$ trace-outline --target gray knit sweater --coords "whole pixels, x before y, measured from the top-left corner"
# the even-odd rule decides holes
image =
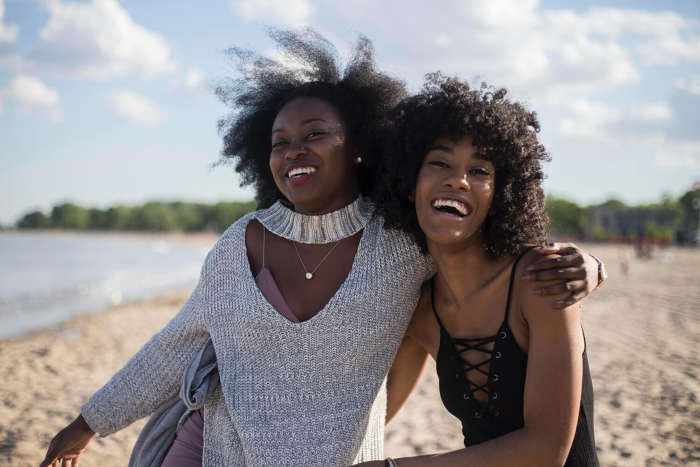
[[[420,286],[432,269],[428,261],[406,235],[382,228],[382,219],[374,215],[365,226],[350,274],[326,306],[310,320],[293,324],[278,313],[261,294],[250,271],[245,244],[245,228],[256,212],[239,219],[223,234],[205,260],[198,285],[179,313],[113,376],[82,408],[83,416],[92,429],[104,437],[149,414],[178,392],[184,370],[209,337],[217,355],[221,384],[204,405],[204,466],[344,466],[355,462],[382,458],[386,398],[385,379],[419,296]]]

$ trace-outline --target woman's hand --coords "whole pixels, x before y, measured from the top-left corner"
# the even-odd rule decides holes
[[[558,299],[551,305],[555,308],[561,309],[579,301],[599,286],[599,263],[595,258],[572,243],[556,243],[552,246],[536,247],[537,251],[546,257],[534,262],[527,267],[523,279],[533,281],[559,281],[545,286],[533,288],[533,293],[540,295],[568,295]]]
[[[80,414],[73,422],[61,430],[52,440],[50,444],[45,458],[40,465],[40,467],[78,467],[79,458],[89,443],[94,438],[95,433]]]

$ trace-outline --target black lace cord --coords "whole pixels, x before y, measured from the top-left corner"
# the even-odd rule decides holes
[[[489,387],[489,371],[485,371],[481,367],[487,364],[490,364],[493,359],[493,349],[490,350],[482,347],[496,341],[497,335],[484,338],[466,339],[452,339],[451,342],[455,351],[460,357],[464,371],[465,378],[472,394],[478,391],[485,393],[489,401],[491,391]],[[484,353],[490,356],[479,363],[473,364],[462,355],[471,350]],[[468,375],[471,371],[477,371],[487,377],[486,383],[480,385],[476,384],[470,379]],[[474,344],[468,341],[476,341]]]
[[[494,341],[494,348],[495,343],[502,331],[501,330],[508,320],[512,292],[517,264],[520,260],[532,247],[528,247],[517,257],[513,264],[511,271],[504,319],[499,332],[491,336],[476,338],[461,338],[455,339],[451,337],[442,323],[437,313],[435,303],[435,285],[434,276],[431,280],[431,303],[432,309],[441,330],[447,336],[451,346],[462,362],[462,366],[464,369],[464,377],[467,382],[467,389],[469,389],[472,395],[477,391],[481,391],[485,393],[487,397],[487,405],[490,405],[492,398],[490,388],[488,388],[490,381],[490,371],[484,371],[480,367],[492,361],[494,356],[493,349],[489,350],[481,347]],[[479,351],[490,355],[487,359],[477,364],[470,363],[462,354],[471,350]],[[482,385],[478,385],[469,379],[468,374],[471,370],[480,372],[487,377],[486,383]],[[497,359],[501,356],[496,355]]]
[[[487,401],[491,401],[491,395],[489,385],[489,372],[482,369],[482,365],[489,364],[493,359],[493,349],[482,348],[483,346],[496,341],[498,334],[492,336],[476,338],[463,338],[455,339],[449,336],[438,315],[436,310],[434,296],[434,278],[431,283],[431,303],[433,312],[440,327],[441,331],[447,335],[454,351],[460,358],[464,372],[464,377],[467,383],[467,387],[472,395],[479,390],[487,395]],[[473,364],[466,359],[462,354],[471,350],[479,351],[490,355],[487,359],[477,364]],[[483,385],[479,385],[473,382],[468,376],[469,371],[478,371],[488,378]]]

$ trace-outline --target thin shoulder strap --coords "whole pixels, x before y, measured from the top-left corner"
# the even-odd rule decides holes
[[[513,284],[514,284],[515,273],[519,262],[522,258],[526,254],[535,247],[532,246],[525,249],[516,259],[513,264],[510,277],[508,292],[505,314],[504,323],[507,322],[509,314]]]
[[[262,252],[262,269],[266,268],[265,267],[265,255],[266,235],[266,231],[265,227],[261,224],[263,233]]]
[[[437,313],[435,305],[435,293],[434,295],[435,284],[434,275],[431,279],[430,283],[431,295],[431,306],[432,310],[441,330],[446,332],[446,330],[443,325]]]

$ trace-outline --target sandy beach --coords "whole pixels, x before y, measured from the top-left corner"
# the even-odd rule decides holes
[[[631,259],[629,274],[622,275],[617,246],[590,244],[584,247],[605,261],[610,275],[608,284],[585,302],[583,316],[596,399],[595,414],[596,438],[601,464],[607,466],[699,465],[700,461],[700,403],[699,363],[700,309],[700,249],[669,248],[649,260]],[[175,314],[190,292],[183,288],[156,298],[122,305],[100,312],[76,317],[51,329],[0,341],[0,465],[17,466],[38,465],[52,436],[76,416],[82,403],[120,367],[143,343]],[[427,368],[419,385],[398,416],[388,425],[386,454],[395,457],[462,448],[459,424],[441,407],[433,364]],[[142,421],[114,435],[94,441],[81,459],[80,466],[125,466]]]

